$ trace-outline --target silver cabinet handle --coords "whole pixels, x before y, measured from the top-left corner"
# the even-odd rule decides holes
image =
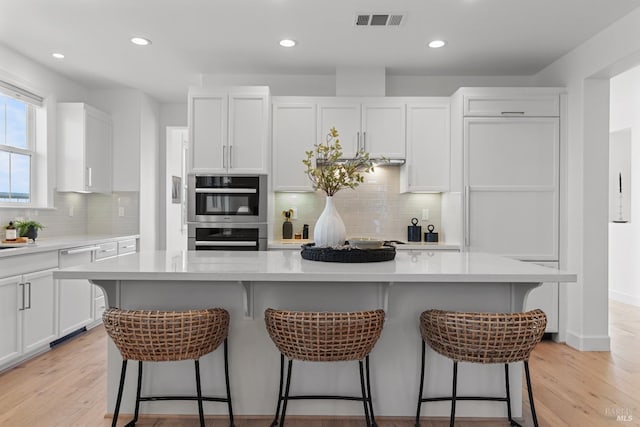
[[[92,168],[90,167],[87,168],[88,174],[88,187],[92,187]]]
[[[129,245],[125,246],[122,246],[122,249],[131,249],[137,247],[134,245]]]
[[[114,252],[118,249],[113,248],[115,249],[100,249],[100,253],[105,253]]]
[[[465,246],[470,247],[470,190],[469,186],[464,186],[465,196],[465,206],[466,216],[465,220],[466,224],[465,225]]]
[[[357,132],[356,149],[356,151],[360,151],[360,132]]]
[[[25,285],[23,288],[23,292],[24,294],[24,289],[28,284],[28,306],[27,306],[23,308],[27,309],[31,309],[31,282],[27,282],[23,285]],[[24,302],[23,301],[23,306],[24,306]],[[23,299],[24,301],[24,297],[23,295]]]
[[[65,250],[61,252],[64,255],[72,255],[81,253],[92,252],[98,250],[98,247],[94,246],[95,247],[88,247],[75,249]]]
[[[223,155],[222,153],[223,159],[223,168],[227,168],[226,155],[226,149],[227,149],[226,145],[222,147],[223,149]]]
[[[523,111],[504,111],[500,113],[503,115],[523,115],[526,113]]]
[[[363,151],[366,151],[366,131],[364,131],[363,134]]]
[[[19,286],[22,287],[22,301],[21,306],[19,309],[19,311],[21,311],[25,310],[25,285],[24,283],[20,283]]]
[[[229,147],[229,169],[233,168],[232,155],[232,150],[233,146],[231,144]]]

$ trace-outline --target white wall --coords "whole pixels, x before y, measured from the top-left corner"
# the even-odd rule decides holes
[[[184,175],[183,164],[184,159],[183,150],[184,145],[187,143],[188,131],[186,127],[171,127],[162,132],[166,139],[166,164],[163,183],[164,187],[163,197],[165,208],[164,207],[165,221],[165,240],[160,242],[160,246],[172,250],[187,250],[187,229],[185,224],[186,218],[183,218],[183,202],[186,198],[183,190],[186,183],[186,175]],[[172,192],[172,176],[181,177],[180,198],[180,203],[173,203]]]
[[[631,217],[629,223],[609,223],[609,294],[612,299],[640,306],[640,266],[637,262],[638,253],[637,242],[640,242],[640,184],[640,174],[631,173]],[[640,134],[640,81],[640,67],[636,67],[611,79],[610,102],[610,128],[611,132],[627,129],[631,129],[631,165],[640,165],[640,142],[638,138]]]
[[[159,217],[160,195],[163,188],[160,183],[159,133],[160,111],[158,103],[147,95],[143,95],[141,109],[140,158],[140,250],[155,250],[159,248],[159,241],[158,234],[161,229]]]
[[[568,136],[568,155],[566,161],[568,180],[566,191],[566,225],[561,244],[561,252],[565,261],[562,267],[578,273],[578,284],[561,286],[561,327],[567,327],[566,342],[582,350],[608,350],[610,346],[608,331],[608,249],[604,242],[608,242],[608,159],[609,103],[609,78],[640,63],[640,8],[632,12],[564,56],[534,76],[533,82],[538,85],[565,86],[568,91],[568,118],[566,131]]]

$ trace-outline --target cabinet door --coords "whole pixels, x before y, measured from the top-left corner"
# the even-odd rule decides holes
[[[521,118],[517,119],[489,118],[465,118],[465,166],[466,246],[471,250],[501,254],[528,260],[553,261],[558,259],[559,183],[559,120],[555,118]]]
[[[22,286],[19,286],[20,282],[20,277],[8,277],[10,278],[0,279],[0,366],[5,364],[18,357],[21,353],[21,338],[19,332],[21,329],[21,324],[22,292]]]
[[[46,346],[52,341],[56,339],[56,318],[57,313],[55,301],[55,284],[52,275],[54,269],[23,275],[23,282],[27,288],[26,295],[27,300],[25,304],[28,308],[23,311],[23,347],[25,354]]]
[[[268,173],[268,161],[269,157],[268,132],[269,109],[268,96],[264,95],[242,95],[230,94],[229,99],[229,118],[228,173]]]
[[[86,168],[86,177],[85,182],[87,190],[92,192],[109,193],[112,191],[112,125],[109,119],[87,107],[85,120]]]
[[[448,99],[431,103],[407,104],[407,153],[406,162],[401,171],[401,191],[405,192],[434,191],[440,192],[449,191],[450,159],[450,112]]]
[[[557,94],[542,95],[532,95],[524,96],[521,94],[515,94],[511,96],[505,95],[464,95],[464,116],[493,116],[512,117],[516,116],[521,117],[525,116],[534,117],[558,117],[560,112],[559,97]]]
[[[361,122],[361,107],[360,103],[333,101],[335,102],[323,102],[318,105],[317,136],[316,141],[324,143],[331,128],[335,127],[339,134],[338,138],[342,147],[344,158],[353,158],[360,147],[362,135],[360,130]]]
[[[406,138],[405,107],[404,103],[390,102],[381,102],[379,103],[366,103],[362,105],[362,143],[361,148],[368,152],[372,158],[385,157],[389,159],[405,159],[406,155]]]
[[[70,333],[91,323],[93,319],[92,313],[93,303],[93,297],[91,285],[87,280],[69,280],[65,279],[58,282],[58,286],[60,298],[59,311],[59,328],[61,337]]]
[[[228,155],[227,150],[227,130],[228,102],[226,94],[210,94],[206,95],[190,96],[189,113],[189,128],[192,151],[191,162],[191,167],[194,171],[226,173]]]
[[[311,183],[305,173],[306,167],[301,163],[305,156],[305,151],[313,151],[316,135],[316,109],[314,103],[286,104],[273,103],[273,191],[313,191]]]

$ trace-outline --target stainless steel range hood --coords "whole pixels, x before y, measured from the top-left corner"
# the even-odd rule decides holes
[[[400,166],[406,163],[406,159],[377,159],[373,158],[375,159],[371,159],[376,167],[387,166]],[[316,159],[316,166],[323,166],[328,163],[322,159]],[[353,159],[344,158],[337,160],[337,163],[344,163]]]

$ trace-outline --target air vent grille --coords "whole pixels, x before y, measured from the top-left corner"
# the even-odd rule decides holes
[[[374,26],[378,27],[387,26],[398,26],[402,25],[405,19],[405,14],[395,13],[378,13],[374,14],[356,14],[355,25],[358,27],[369,27]]]

